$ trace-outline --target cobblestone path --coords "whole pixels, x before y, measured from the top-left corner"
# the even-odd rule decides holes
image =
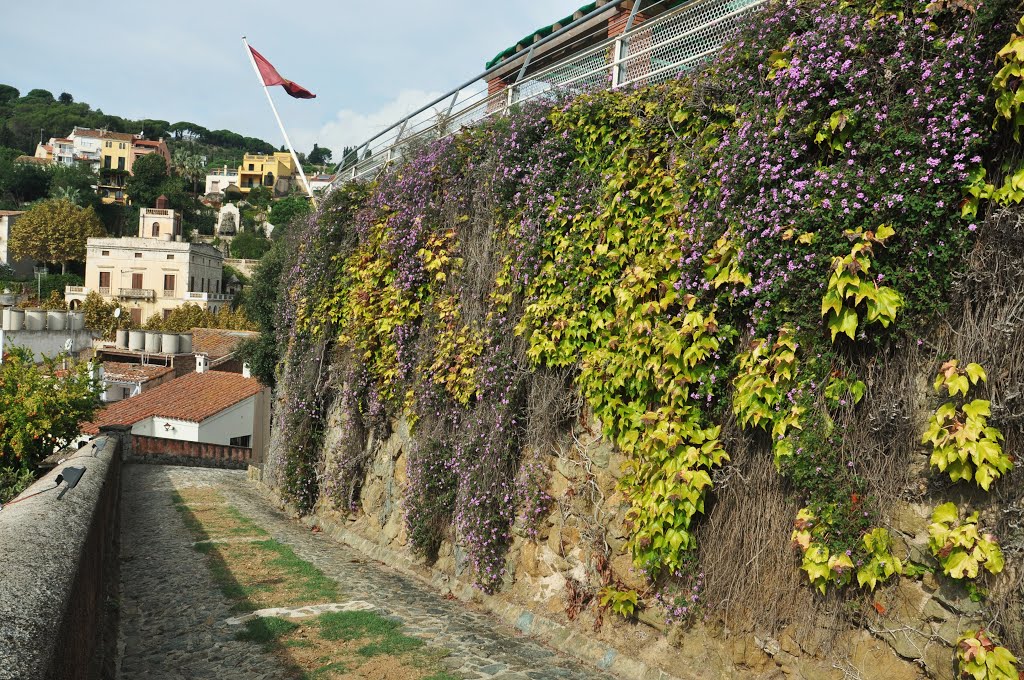
[[[470,610],[464,602],[448,601],[416,581],[364,557],[348,547],[297,524],[266,503],[238,471],[147,465],[128,465],[123,478],[121,569],[120,677],[126,680],[137,678],[175,678],[232,680],[238,677],[257,680],[287,677],[285,664],[257,645],[233,639],[238,628],[224,622],[235,614],[212,579],[203,556],[193,548],[193,539],[172,503],[172,491],[193,487],[213,487],[232,505],[275,538],[337,582],[345,599],[367,601],[377,606],[380,613],[402,622],[404,632],[450,652],[442,663],[453,676],[466,679],[525,680],[586,680],[610,677],[543,646],[485,614]]]

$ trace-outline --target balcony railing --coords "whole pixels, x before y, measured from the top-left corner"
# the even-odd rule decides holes
[[[155,290],[151,289],[135,288],[120,288],[118,292],[118,297],[130,299],[155,299]]]
[[[230,301],[233,297],[231,295],[222,293],[212,293],[199,291],[201,292],[190,292],[186,293],[186,300],[196,300],[218,302]]]
[[[562,61],[524,77],[533,51],[561,36],[568,42],[575,28],[622,3],[611,1],[531,46],[516,77],[516,70],[504,77],[515,81],[498,92],[488,93],[487,79],[496,71],[508,72],[508,65],[521,58],[515,55],[416,111],[359,146],[339,163],[334,186],[357,179],[375,176],[424,142],[445,137],[465,127],[506,112],[510,107],[544,96],[563,95],[665,81],[696,67],[719,51],[765,0],[696,0],[664,12],[655,18],[635,25],[622,35],[582,50]],[[637,1],[637,11],[664,4],[665,0]]]
[[[65,295],[87,295],[89,291],[89,288],[81,286],[65,286]]]
[[[98,290],[99,295],[103,295],[107,296],[111,295],[111,288],[109,287],[99,287]]]
[[[172,289],[173,290],[165,290],[167,289],[163,290],[163,297],[166,298],[174,298],[176,295],[176,291]]]

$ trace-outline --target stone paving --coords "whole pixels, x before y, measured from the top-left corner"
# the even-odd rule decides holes
[[[451,674],[462,679],[527,680],[587,680],[611,677],[546,647],[461,602],[447,600],[412,579],[375,562],[320,533],[312,533],[273,508],[247,483],[244,472],[199,468],[141,465],[126,466],[123,487],[121,650],[120,678],[251,678],[257,680],[286,677],[284,664],[255,645],[233,640],[236,629],[225,622],[234,614],[211,578],[203,556],[192,548],[194,540],[172,504],[172,490],[190,487],[213,487],[231,504],[277,540],[336,580],[345,599],[369,601],[383,614],[403,623],[403,632],[425,640],[428,645],[450,651],[443,663]]]

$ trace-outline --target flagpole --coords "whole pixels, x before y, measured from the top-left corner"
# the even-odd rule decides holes
[[[265,93],[278,125],[308,194],[315,210],[317,206],[316,201],[301,164],[289,138],[269,91],[269,89],[264,82],[247,41],[246,35],[242,39],[251,64]]]

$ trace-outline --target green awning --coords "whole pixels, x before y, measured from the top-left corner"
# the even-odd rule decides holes
[[[564,26],[573,21],[574,17],[577,13],[588,14],[597,8],[597,2],[592,2],[581,7],[575,12],[547,26],[541,28],[527,35],[515,44],[499,53],[484,66],[489,69],[508,57],[514,55],[519,47],[526,48],[536,40],[542,39],[554,32],[554,25]]]

